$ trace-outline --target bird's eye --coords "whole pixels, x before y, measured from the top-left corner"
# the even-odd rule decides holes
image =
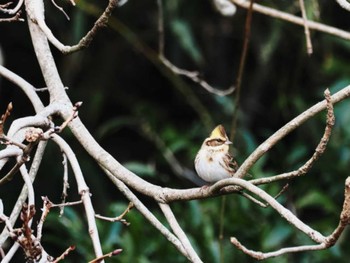
[[[223,143],[223,140],[221,139],[216,139],[216,142],[221,143]]]

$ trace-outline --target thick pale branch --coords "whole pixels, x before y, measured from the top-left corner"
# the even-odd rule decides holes
[[[178,222],[169,205],[167,204],[163,204],[159,203],[159,205],[170,226],[177,237],[178,237],[184,248],[187,251],[188,255],[192,262],[202,262],[202,261],[197,254],[191,244],[188,238],[185,233],[182,229]]]
[[[336,0],[337,3],[343,8],[348,11],[350,11],[350,3],[346,0]]]
[[[184,248],[178,238],[167,229],[148,209],[126,185],[122,181],[118,179],[112,174],[107,170],[103,168],[103,169],[112,182],[116,185],[119,190],[129,201],[133,203],[138,211],[157,229],[160,233],[166,237],[168,241],[172,243],[182,254],[190,260],[186,250]]]

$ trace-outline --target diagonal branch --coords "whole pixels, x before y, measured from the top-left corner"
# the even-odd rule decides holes
[[[164,26],[163,9],[162,0],[157,0],[158,10],[158,42],[159,48],[158,57],[161,62],[171,71],[175,74],[184,76],[198,84],[209,92],[221,96],[225,96],[231,94],[235,89],[234,85],[228,88],[229,89],[223,90],[217,89],[213,87],[207,82],[199,76],[199,72],[195,71],[190,71],[182,69],[176,66],[165,57],[164,48]]]
[[[313,245],[309,245],[290,247],[283,248],[272,252],[263,253],[263,252],[251,250],[247,248],[238,241],[235,237],[231,237],[230,242],[245,253],[256,259],[261,260],[266,259],[272,257],[276,257],[288,253],[292,253],[306,251],[313,251],[325,249],[330,247],[334,245],[337,241],[345,229],[350,223],[350,177],[348,177],[345,182],[344,200],[343,207],[340,217],[339,223],[335,230],[327,237],[320,236],[320,239],[314,239],[313,233],[306,233],[309,237],[319,244]],[[284,213],[280,215],[284,217]],[[262,196],[259,194],[260,198]]]
[[[312,156],[306,163],[296,170],[271,177],[255,179],[250,181],[252,183],[256,185],[269,183],[280,180],[294,178],[292,177],[301,176],[307,174],[310,169],[311,169],[313,165],[320,157],[324,152],[328,143],[331,133],[333,127],[335,123],[335,118],[334,114],[332,100],[328,89],[324,92],[327,103],[327,116],[326,127],[323,135]]]
[[[304,0],[299,0],[300,9],[301,9],[304,26],[304,31],[306,40],[307,54],[310,55],[313,53],[313,49],[311,40],[310,36],[310,32],[309,27],[307,21],[308,23],[308,21],[305,8]]]
[[[119,190],[129,201],[133,203],[136,209],[148,220],[159,232],[166,237],[168,241],[172,243],[184,256],[190,260],[187,252],[178,238],[167,229],[148,209],[137,197],[128,187],[128,186],[118,179],[109,171],[102,167],[102,168],[111,181],[116,185]]]
[[[302,26],[304,26],[304,22],[302,18],[292,15],[291,14],[257,4],[253,4],[253,10],[262,14],[273,17],[279,19]],[[350,32],[346,31],[320,23],[312,21],[307,21],[307,26],[312,30],[323,32],[329,34],[348,40],[350,40]],[[243,8],[248,9],[249,7],[249,1],[243,0],[229,0],[233,3]]]
[[[170,226],[177,237],[178,237],[184,248],[187,252],[189,257],[192,262],[202,262],[202,261],[197,254],[191,244],[188,238],[185,233],[182,229],[178,222],[169,205],[167,204],[163,204],[159,203],[159,205]]]

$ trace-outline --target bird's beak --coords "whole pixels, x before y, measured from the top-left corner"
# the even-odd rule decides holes
[[[228,140],[224,143],[228,145],[231,144],[233,143],[229,140]]]

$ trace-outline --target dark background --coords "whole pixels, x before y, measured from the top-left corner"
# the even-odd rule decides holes
[[[68,88],[67,92],[73,102],[83,101],[79,115],[98,142],[120,162],[150,182],[171,188],[187,188],[196,186],[193,182],[175,174],[164,158],[162,151],[155,141],[157,137],[172,151],[183,166],[193,171],[193,160],[203,140],[215,125],[223,123],[229,134],[233,115],[235,93],[225,97],[215,96],[187,79],[173,74],[158,62],[157,58],[158,42],[156,1],[131,1],[114,12],[108,28],[101,30],[88,49],[69,55],[62,55],[52,47],[63,82]],[[314,54],[307,56],[303,27],[254,13],[251,28],[251,38],[243,77],[238,120],[233,152],[240,164],[261,143],[284,124],[322,99],[324,90],[329,87],[332,93],[348,85],[350,78],[348,65],[350,46],[348,41],[321,32],[311,31]],[[233,17],[225,18],[218,13],[209,1],[197,0],[164,1],[165,43],[165,56],[180,68],[199,71],[205,80],[217,88],[226,89],[236,81],[243,42],[246,10],[239,8]],[[288,190],[278,199],[302,220],[327,236],[336,227],[342,206],[345,179],[348,175],[350,155],[349,102],[345,101],[336,105],[336,124],[327,150],[308,175],[291,181]],[[249,248],[261,251],[269,251],[289,246],[312,244],[308,237],[292,228],[271,208],[264,209],[239,196],[234,195],[227,197],[223,246],[225,262],[254,262],[229,243],[229,237],[234,236]],[[135,209],[125,218],[132,223],[128,228],[119,223],[107,223],[98,221],[104,253],[122,247],[124,253],[106,262],[166,262],[187,262]],[[322,135],[325,125],[325,113],[321,113],[281,141],[253,167],[250,173],[255,179],[296,169],[309,159]],[[204,262],[219,262],[219,229],[221,198],[206,200],[176,203],[171,205],[182,226]],[[77,248],[64,262],[86,262],[94,258],[82,207],[66,208],[63,217],[57,218],[58,211],[52,210],[44,226],[43,246],[54,256],[58,256],[71,244]],[[0,42],[5,58],[5,66],[39,88],[45,86],[32,46],[26,22],[0,23]],[[60,3],[70,17],[70,22],[49,1],[45,1],[47,22],[56,37],[66,44],[75,44],[90,28],[107,3],[83,0],[74,8],[67,3]],[[77,156],[92,194],[92,199],[97,213],[115,217],[126,208],[128,202],[116,189],[66,129],[62,135],[71,145]],[[46,195],[54,202],[60,202],[63,171],[60,150],[50,142],[35,184],[38,212],[41,205],[40,196]],[[349,236],[347,230],[334,248],[327,250],[286,255],[266,262],[349,262],[350,253],[346,246]],[[310,19],[347,30],[350,14],[342,9],[333,1],[307,1],[307,12]],[[35,113],[28,100],[19,88],[1,78],[0,87],[0,108],[3,113],[9,100],[15,107],[9,121]],[[0,194],[8,214],[23,184],[20,176],[0,188]],[[300,16],[298,2],[260,1],[260,3]],[[262,187],[272,195],[277,194],[286,182],[281,182]],[[138,195],[163,222],[157,205],[149,199]],[[79,199],[71,171],[69,201]],[[47,106],[49,96],[44,92],[39,94]],[[17,262],[22,262],[23,256],[19,252]]]

